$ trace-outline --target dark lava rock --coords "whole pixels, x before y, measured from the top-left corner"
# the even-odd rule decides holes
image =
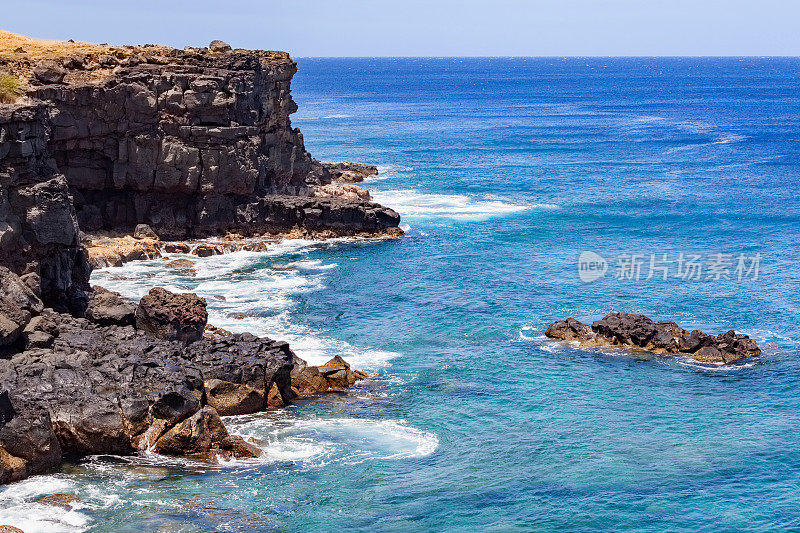
[[[218,40],[213,40],[209,45],[209,50],[212,52],[228,52],[232,51],[232,47],[224,41]]]
[[[153,451],[167,455],[174,455],[197,454],[208,452],[212,447],[217,446],[229,435],[217,412],[214,408],[206,406],[196,412],[191,416],[178,423],[162,435],[155,443]]]
[[[78,318],[48,309],[38,311],[36,299],[32,316],[25,326],[25,332],[49,335],[48,343],[32,342],[0,363],[0,483],[12,482],[56,467],[63,458],[99,454],[127,454],[151,448],[165,454],[194,455],[213,460],[218,457],[258,457],[262,450],[228,433],[219,417],[223,414],[247,414],[288,404],[300,389],[305,394],[341,389],[367,375],[353,370],[339,357],[320,367],[309,367],[291,352],[287,344],[247,334],[231,334],[189,343],[158,338],[132,326],[102,325],[87,318]],[[317,379],[313,387],[292,386],[294,364]],[[20,286],[11,274],[11,287]],[[168,300],[163,293],[158,301]]]
[[[295,397],[302,397],[325,392],[336,392],[341,391],[361,380],[369,376],[366,372],[358,371],[353,371],[348,363],[338,355],[322,366],[310,366],[301,358],[295,356],[293,369],[291,375],[291,381],[292,391]]]
[[[583,347],[620,347],[643,350],[663,355],[687,354],[699,362],[720,363],[731,363],[741,359],[760,355],[761,351],[755,342],[746,335],[730,331],[715,337],[696,330],[689,333],[673,322],[667,321],[656,322],[643,315],[624,313],[609,313],[606,317],[593,323],[591,327],[572,318],[550,324],[545,334],[551,338],[568,341],[577,340]]]
[[[159,236],[149,225],[145,224],[138,224],[134,230],[133,236],[138,239],[149,239],[158,240]]]
[[[43,310],[43,305],[41,301],[27,285],[17,276],[4,267],[0,267],[0,355],[14,346],[20,339],[24,329],[33,316]]]
[[[201,298],[194,294],[175,294],[157,286],[142,298],[136,310],[136,327],[158,338],[169,340],[179,340],[190,344],[201,339],[207,322],[208,316],[205,299]]]
[[[290,403],[292,396],[290,381],[294,354],[290,350],[288,344],[254,336],[249,334],[234,334],[212,339],[204,339],[191,345],[192,360],[202,370],[205,380],[204,385],[208,404],[218,410],[221,415],[246,414],[266,409],[269,393],[274,386],[277,390],[278,396],[269,407],[279,407]]]
[[[378,175],[378,168],[374,166],[356,163],[340,161],[334,162],[323,162],[322,165],[330,174],[332,181],[336,181],[350,183],[362,182],[366,178]]]
[[[107,290],[101,287],[94,287],[86,313],[86,317],[93,322],[103,326],[116,325],[121,326],[130,325],[134,325],[135,321],[136,304],[125,298],[118,293]]]
[[[578,321],[573,318],[568,318],[565,320],[555,322],[548,327],[546,334],[549,337],[569,341],[583,338],[590,334],[591,329],[589,326]]]
[[[45,61],[36,66],[33,71],[33,75],[39,82],[47,84],[55,84],[62,83],[67,73],[67,72],[62,66],[55,62],[49,61]]]

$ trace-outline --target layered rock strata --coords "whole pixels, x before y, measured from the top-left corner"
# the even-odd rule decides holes
[[[551,338],[566,341],[574,341],[584,347],[616,347],[635,350],[641,350],[667,356],[684,355],[705,363],[731,363],[742,359],[760,355],[761,351],[757,344],[746,335],[737,333],[733,330],[714,336],[698,330],[688,331],[670,321],[655,322],[646,316],[621,312],[610,313],[590,326],[572,318],[555,322],[548,327],[545,335]]]
[[[44,301],[53,308],[81,315],[87,303],[89,268],[79,238],[80,232],[134,233],[138,225],[148,224],[153,234],[139,235],[174,240],[235,233],[245,236],[281,233],[295,229],[333,235],[400,233],[398,214],[371,201],[362,190],[330,188],[332,178],[371,172],[366,166],[338,163],[331,166],[316,162],[305,149],[302,134],[291,126],[290,116],[297,108],[290,95],[290,81],[297,68],[286,53],[238,50],[223,46],[179,50],[156,46],[121,47],[33,41],[16,36],[23,47],[0,51],[0,70],[15,74],[26,81],[26,94],[15,104],[0,105],[0,264],[20,274],[36,273]]]

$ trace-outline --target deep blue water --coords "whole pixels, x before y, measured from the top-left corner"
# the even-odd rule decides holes
[[[84,510],[54,517],[58,527],[107,531],[339,531],[664,531],[800,530],[800,324],[800,250],[800,59],[672,59],[301,59],[292,90],[301,110],[294,117],[312,154],[323,160],[345,159],[381,165],[381,176],[365,184],[379,201],[400,211],[409,234],[401,240],[377,243],[287,241],[266,254],[236,254],[202,260],[194,279],[164,269],[159,261],[95,273],[97,282],[136,296],[158,284],[208,295],[215,324],[289,340],[301,356],[318,363],[338,353],[379,375],[349,392],[273,413],[228,421],[238,431],[267,441],[265,461],[216,469],[146,458],[130,462],[100,458],[7,488],[1,516],[41,513],[32,496],[57,490],[76,490],[87,502]],[[620,309],[717,333],[735,328],[770,346],[760,358],[727,367],[563,347],[542,338],[548,323],[570,315],[588,322]],[[651,254],[659,261],[699,255],[700,280],[677,278],[677,263],[667,263],[669,279],[648,278]],[[587,249],[603,256],[610,267],[605,277],[587,284],[578,277],[578,255]],[[640,279],[616,279],[626,253],[641,259]],[[715,254],[723,254],[722,279],[708,279]],[[736,271],[740,254],[749,268],[758,257],[759,272]]]

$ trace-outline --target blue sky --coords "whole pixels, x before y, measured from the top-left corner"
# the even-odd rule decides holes
[[[510,56],[721,55],[800,55],[800,0],[430,0],[259,0],[136,0],[28,0],[20,1],[2,0],[0,28],[41,38],[70,39],[117,44],[157,42],[174,46],[205,45],[212,39],[222,39],[237,47],[285,50],[296,56]]]

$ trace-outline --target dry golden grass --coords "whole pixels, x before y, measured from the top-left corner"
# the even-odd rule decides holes
[[[78,53],[97,53],[105,51],[107,47],[89,43],[35,39],[5,31],[0,29],[0,57],[11,58],[15,59],[24,57],[31,60],[40,60],[62,58]]]
[[[97,57],[103,54],[113,55],[120,59],[140,52],[144,48],[135,46],[116,47],[91,43],[36,39],[6,31],[0,29],[0,68],[7,73],[17,77],[25,82],[30,79],[33,67],[41,61],[56,61],[76,55]],[[111,68],[94,68],[84,72],[74,73],[68,77],[67,82],[97,82],[108,78],[112,72]],[[173,50],[167,46],[147,46],[147,54],[156,56],[168,54]]]
[[[13,103],[24,93],[22,81],[16,76],[9,74],[0,73],[0,103]]]
[[[120,49],[112,46],[81,42],[77,42],[36,39],[6,31],[0,29],[0,58],[17,59],[26,59],[30,61],[53,60],[68,57],[76,54],[106,53]],[[172,48],[160,46],[149,47],[148,51],[152,54],[159,54],[168,53]]]
[[[81,42],[36,39],[6,31],[0,29],[0,74],[8,74],[21,80],[23,88],[29,84],[34,67],[41,61],[57,61],[75,56],[82,56],[89,59],[89,65],[84,69],[73,69],[68,72],[64,83],[99,83],[113,75],[116,70],[112,67],[105,67],[98,60],[101,55],[109,55],[124,63],[126,59],[136,56],[145,57],[147,62],[161,64],[176,60],[175,49],[161,45],[113,46]],[[239,53],[245,52],[255,54],[264,59],[279,61],[286,61],[290,57],[284,52],[235,50]]]

